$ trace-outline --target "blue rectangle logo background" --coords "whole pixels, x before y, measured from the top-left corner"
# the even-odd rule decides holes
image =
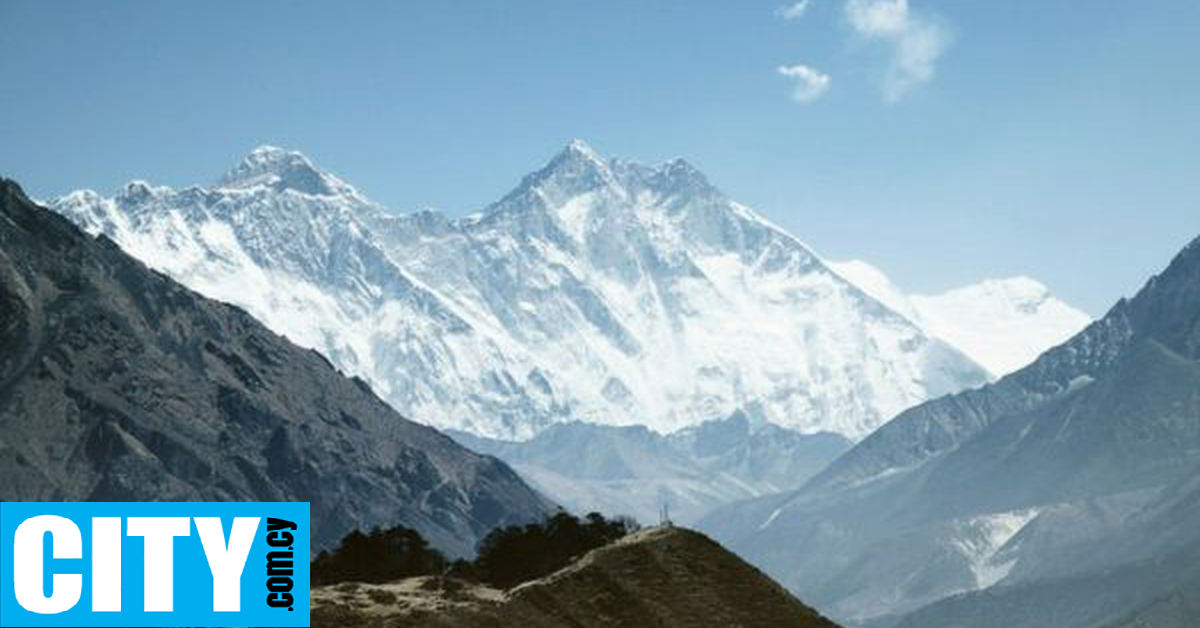
[[[0,626],[105,626],[284,627],[309,625],[310,582],[309,577],[310,545],[309,503],[292,502],[167,503],[163,502],[0,502]],[[213,607],[213,577],[194,522],[190,521],[189,535],[174,538],[174,587],[172,612],[145,612],[144,607],[144,537],[127,535],[128,517],[219,517],[228,544],[234,517],[260,517],[241,577],[240,612],[214,612]],[[72,609],[56,614],[37,614],[26,609],[17,602],[14,581],[14,542],[17,527],[27,519],[42,515],[57,515],[71,520],[79,529],[83,544],[81,559],[52,559],[50,534],[43,535],[43,590],[49,596],[53,574],[83,574],[81,597]],[[121,612],[92,612],[91,541],[93,517],[121,517]],[[267,544],[267,518],[285,519],[296,524],[293,548],[292,609],[267,606],[267,552],[282,550]]]

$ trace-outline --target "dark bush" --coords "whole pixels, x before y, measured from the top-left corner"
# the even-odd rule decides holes
[[[417,531],[401,526],[385,530],[376,529],[367,534],[355,531],[346,536],[333,552],[321,552],[312,564],[311,573],[313,584],[320,585],[350,581],[372,583],[381,583],[416,576],[441,573],[448,564],[446,558],[438,551],[429,547],[424,538]]]
[[[446,571],[445,575],[452,578],[474,582],[479,582],[478,572],[475,562],[462,559],[458,559],[453,562]]]
[[[500,588],[509,588],[521,583],[547,575],[567,565],[574,559],[591,550],[608,544],[626,535],[637,526],[628,519],[609,520],[597,513],[589,513],[583,521],[566,513],[560,513],[541,523],[495,529],[480,544],[478,557],[475,562],[476,575],[481,582]]]
[[[506,588],[547,575],[567,565],[574,559],[591,550],[608,544],[637,529],[636,521],[625,518],[610,520],[597,513],[590,513],[582,520],[566,513],[560,513],[540,523],[494,529],[479,545],[479,555],[475,561],[457,560],[451,563],[437,550],[431,548],[418,532],[402,526],[384,530],[377,529],[367,534],[355,531],[346,536],[334,551],[321,553],[312,563],[311,574],[313,584],[318,586],[347,582],[381,583],[416,576],[439,575]]]

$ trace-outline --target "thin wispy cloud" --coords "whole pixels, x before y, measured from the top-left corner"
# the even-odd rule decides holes
[[[799,20],[805,15],[812,0],[799,0],[799,1],[779,8],[776,13],[785,20]]]
[[[889,67],[884,77],[882,88],[885,102],[896,103],[913,89],[930,81],[935,75],[937,62],[950,43],[950,36],[943,24],[934,16],[916,12],[911,9],[907,0],[848,0],[845,7],[847,21],[858,36],[887,44],[891,49]]]
[[[789,66],[781,66],[776,70],[779,74],[793,80],[794,84],[791,96],[794,101],[800,104],[810,104],[820,99],[828,90],[831,84],[831,77],[827,74],[822,73],[807,65],[798,64]]]

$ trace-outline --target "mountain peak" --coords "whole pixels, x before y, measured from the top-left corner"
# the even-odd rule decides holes
[[[272,145],[265,144],[258,146],[251,151],[247,157],[248,159],[271,160],[277,160],[297,156],[303,158],[307,161],[306,157],[297,151],[292,151]]]
[[[511,202],[531,193],[539,197],[551,206],[557,206],[578,195],[604,188],[617,188],[617,182],[609,165],[592,147],[582,140],[574,139],[555,155],[543,168],[524,177],[519,186],[493,207],[493,211],[506,206]]]
[[[699,194],[720,195],[719,191],[711,184],[703,172],[682,157],[676,157],[654,168],[654,178],[656,185],[661,191],[670,193],[695,195]]]
[[[1129,303],[1130,315],[1141,332],[1176,351],[1200,359],[1200,321],[1195,314],[1200,308],[1200,237],[1187,244],[1171,261],[1166,269],[1152,277]]]
[[[666,195],[694,197],[721,195],[700,170],[680,156],[654,166],[617,158],[606,159],[582,139],[573,139],[541,169],[528,175],[506,200],[519,197],[525,193],[533,192],[551,206],[558,206],[577,196],[607,188],[619,197],[635,195],[641,190],[651,190]]]
[[[251,151],[240,163],[225,174],[219,182],[220,187],[245,189],[260,186],[268,186],[280,191],[291,190],[305,194],[319,196],[329,196],[352,192],[352,188],[335,177],[317,168],[310,159],[300,152],[269,145],[262,145]]]
[[[1200,260],[1200,236],[1197,236],[1188,243],[1172,260],[1171,265],[1191,263],[1196,260]]]
[[[12,198],[16,200],[27,201],[28,199],[20,185],[11,179],[0,177],[0,201],[6,200]]]
[[[539,172],[551,175],[558,173],[574,174],[593,173],[601,175],[605,178],[611,179],[611,175],[608,162],[584,140],[578,139],[573,139]]]
[[[159,186],[154,186],[146,181],[140,179],[136,179],[129,182],[122,188],[118,194],[119,198],[135,203],[143,203],[161,194],[170,193],[170,188]]]
[[[561,154],[569,154],[599,162],[603,162],[603,160],[595,150],[585,141],[578,138],[571,140],[561,152]]]
[[[660,169],[663,173],[679,175],[697,175],[704,176],[701,171],[683,157],[675,157],[661,164]]]
[[[1051,297],[1049,288],[1037,280],[1027,276],[1019,275],[1010,277],[984,280],[976,284],[955,289],[948,291],[945,295],[973,296],[981,298],[1001,299],[1007,302],[1027,307],[1035,307]]]
[[[270,145],[260,145],[252,150],[232,172],[236,172],[240,170],[269,170],[274,171],[294,167],[302,167],[316,170],[311,160],[301,152]]]

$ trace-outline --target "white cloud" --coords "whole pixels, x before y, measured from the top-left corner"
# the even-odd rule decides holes
[[[847,18],[856,31],[867,36],[894,36],[902,34],[906,28],[909,21],[909,10],[907,0],[848,0],[846,7]]]
[[[805,65],[799,64],[790,66],[781,66],[777,70],[780,75],[793,79],[795,83],[792,93],[793,100],[801,104],[808,104],[814,102],[823,96],[829,89],[831,82],[831,77]]]
[[[845,8],[847,20],[856,33],[867,39],[881,41],[891,46],[892,50],[890,65],[884,79],[883,90],[885,100],[890,103],[896,102],[914,88],[931,80],[935,74],[937,61],[950,43],[950,37],[941,23],[932,17],[916,13],[909,8],[908,0],[848,0]]]
[[[785,20],[798,20],[804,16],[809,7],[811,0],[799,0],[798,2],[779,8],[777,14]]]

